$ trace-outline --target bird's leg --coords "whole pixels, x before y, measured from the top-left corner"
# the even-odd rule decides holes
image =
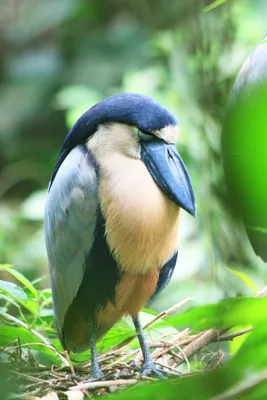
[[[166,379],[166,378],[163,374],[173,377],[180,377],[179,373],[175,374],[177,373],[166,371],[162,371],[158,368],[156,366],[152,359],[150,354],[149,347],[145,338],[144,331],[142,327],[141,322],[139,316],[136,317],[138,318],[133,319],[134,324],[138,337],[143,356],[143,366],[141,370],[141,376],[146,376],[150,374],[154,374],[160,378],[162,379]]]
[[[96,345],[95,326],[95,321],[92,317],[89,322],[90,334],[90,341],[91,361],[91,372],[89,381],[90,380],[95,380],[100,378],[104,375],[100,368],[97,356]]]
[[[141,376],[146,376],[152,373],[161,378],[165,378],[164,377],[161,371],[157,368],[152,359],[150,354],[149,347],[145,338],[144,331],[142,327],[141,322],[139,316],[138,316],[134,319],[133,320],[134,324],[138,337],[143,356],[143,365],[141,373]]]

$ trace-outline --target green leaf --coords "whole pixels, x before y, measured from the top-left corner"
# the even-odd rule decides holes
[[[43,318],[44,317],[53,317],[54,319],[54,313],[53,309],[49,308],[44,308],[40,309],[38,316]]]
[[[213,328],[225,328],[237,325],[255,325],[265,320],[266,320],[267,298],[236,298],[232,299],[228,299],[216,304],[207,305],[198,307],[178,316],[168,318],[167,322],[175,326],[185,326],[192,325],[194,330],[203,330]]]
[[[242,345],[243,345],[247,338],[250,333],[249,331],[248,333],[235,337],[233,340],[229,341],[229,347],[231,355],[235,355]],[[240,331],[250,327],[247,325],[240,325],[236,326],[232,329],[228,331],[229,334]]]
[[[26,308],[32,312],[32,315],[33,313],[36,317],[38,314],[38,309],[39,307],[37,302],[33,299],[29,299],[27,303]]]
[[[11,282],[5,281],[0,280],[0,294],[3,293],[6,297],[10,299],[10,302],[14,302],[18,303],[23,306],[32,313],[32,314],[37,315],[37,307],[38,309],[37,303],[32,300],[29,300],[27,295],[23,290],[22,288],[15,284]]]
[[[114,347],[118,345],[131,335],[135,333],[135,331],[127,325],[125,324],[123,320],[122,319],[119,323],[110,330],[103,337],[97,344],[97,348],[102,352],[107,351]]]
[[[217,394],[224,391],[240,377],[240,372],[233,370],[229,373],[226,369],[222,369],[204,373],[188,377],[185,376],[181,379],[173,379],[166,382],[161,382],[139,385],[128,390],[116,394],[110,397],[111,399],[126,400],[141,400],[145,399],[162,400],[176,400],[180,398],[188,400],[205,400],[210,399]]]
[[[240,348],[234,357],[230,360],[229,364],[230,368],[232,366],[239,369],[241,365],[244,373],[246,370],[250,371],[254,370],[258,370],[266,368],[267,362],[267,348],[266,344],[267,332],[267,323],[266,308],[265,310],[265,320],[258,324],[248,336],[246,341],[244,343]]]
[[[18,271],[16,270],[11,266],[6,264],[2,265],[0,265],[0,270],[3,269],[5,270],[13,276],[30,291],[34,296],[34,297],[38,297],[38,292],[34,287],[30,281],[23,275]]]
[[[56,364],[60,364],[59,358],[55,352],[47,347],[45,344],[41,343],[39,339],[31,332],[25,328],[21,327],[10,326],[4,325],[0,325],[0,346],[2,347],[9,346],[10,348],[18,346],[19,343],[22,348],[22,349],[27,347],[35,351],[35,355],[37,359],[41,359],[45,365],[51,365],[52,363]],[[23,346],[27,344],[30,346]],[[15,339],[19,339],[19,342],[17,340]]]
[[[0,344],[1,346],[5,346],[9,344],[11,342],[18,338],[23,341],[29,343],[33,343],[38,341],[38,340],[30,331],[25,328],[5,325],[0,325]]]
[[[28,300],[28,298],[26,294],[23,290],[22,288],[21,288],[17,285],[11,282],[0,280],[0,292],[1,292],[7,296],[8,296],[13,300],[14,300],[24,305]]]
[[[242,281],[243,281],[248,288],[251,289],[252,292],[256,294],[258,291],[258,289],[254,282],[243,272],[226,266],[225,268],[230,272],[237,277]]]
[[[217,0],[215,1],[211,4],[205,7],[204,6],[204,10],[203,8],[204,12],[206,12],[211,11],[211,10],[216,8],[224,3],[227,3],[225,2],[229,0]]]

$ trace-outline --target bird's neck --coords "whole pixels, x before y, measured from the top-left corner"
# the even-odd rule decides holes
[[[142,161],[130,158],[119,154],[114,153],[101,161],[99,189],[100,204],[106,223],[106,236],[107,242],[120,267],[125,271],[140,274],[147,273],[150,269],[163,266],[173,254],[177,248],[179,213],[180,209],[163,194],[156,184]]]

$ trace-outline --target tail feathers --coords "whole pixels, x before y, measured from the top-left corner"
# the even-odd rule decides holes
[[[85,351],[90,348],[90,332],[88,319],[80,312],[76,310],[76,313],[70,309],[66,316],[64,325],[62,331],[59,331],[59,337],[62,344],[65,349],[77,353],[81,353]],[[117,321],[121,318],[123,313],[117,309],[115,313],[113,307],[113,312],[111,312],[111,307],[107,307],[107,308],[99,312],[96,318],[96,328],[95,333],[96,341],[100,340],[103,335],[108,332]]]

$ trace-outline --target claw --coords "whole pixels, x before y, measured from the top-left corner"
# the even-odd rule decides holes
[[[176,372],[159,369],[152,360],[153,359],[148,359],[150,360],[145,361],[141,369],[133,360],[131,365],[137,369],[142,377],[153,375],[157,376],[160,379],[167,379],[167,377],[180,377],[180,373]]]
[[[139,367],[134,359],[131,362],[131,367],[132,367],[138,371],[142,377],[144,377],[153,374],[162,379],[165,379],[162,372],[156,367],[152,360],[149,360],[143,364],[143,367]]]
[[[161,379],[167,379],[159,369],[153,364],[153,366],[149,365],[144,365],[141,372],[141,376],[144,377],[152,374],[156,376]]]
[[[164,371],[159,368],[151,361],[144,364],[141,372],[141,376],[155,375],[156,376],[160,379],[166,379],[169,377],[180,377],[179,373],[177,373],[170,371]]]
[[[147,360],[149,361],[144,362],[143,366],[141,370],[141,375],[142,377],[150,375],[154,375],[161,379],[168,379],[163,375],[163,371],[162,371],[158,368],[156,366],[152,360]]]

